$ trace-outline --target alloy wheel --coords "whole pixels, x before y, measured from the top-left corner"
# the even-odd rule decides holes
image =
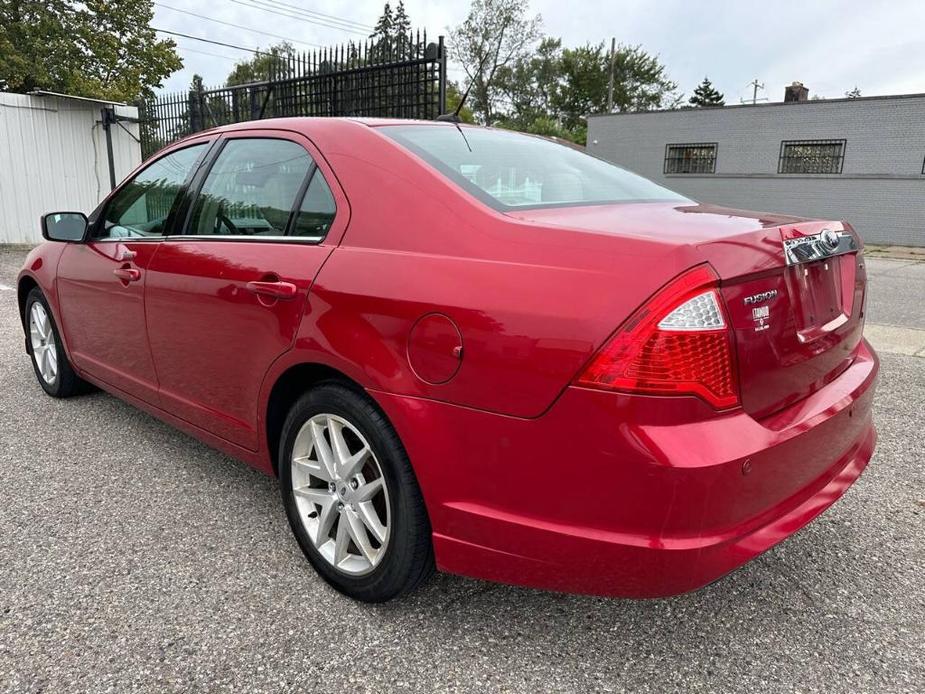
[[[53,332],[50,319],[44,306],[39,302],[34,302],[31,307],[29,323],[31,348],[36,366],[43,380],[48,384],[54,383],[58,373],[58,356]]]
[[[357,428],[345,419],[336,415],[323,413],[311,417],[301,428],[296,438],[291,459],[291,483],[299,518],[309,538],[320,555],[335,568],[348,575],[362,575],[371,572],[385,556],[390,536],[390,505],[388,489],[379,463],[369,444]]]

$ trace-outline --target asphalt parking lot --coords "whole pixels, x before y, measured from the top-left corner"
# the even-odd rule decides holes
[[[844,498],[815,522],[762,557],[700,592],[666,600],[641,602],[551,594],[440,575],[408,599],[375,608],[343,599],[313,574],[290,535],[275,482],[102,392],[62,402],[47,397],[36,383],[24,350],[12,285],[25,252],[0,250],[0,677],[0,690],[10,692],[244,691],[407,692],[925,692],[925,342],[915,348],[925,332],[925,263],[868,259],[872,287],[867,320],[886,348],[877,402],[879,448],[867,472]]]

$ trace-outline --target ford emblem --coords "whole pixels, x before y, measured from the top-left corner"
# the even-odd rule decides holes
[[[839,236],[834,230],[826,229],[820,233],[820,239],[824,247],[830,252],[832,252],[838,249],[840,240]]]

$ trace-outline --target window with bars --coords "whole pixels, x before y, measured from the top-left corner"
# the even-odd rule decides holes
[[[816,140],[782,141],[781,145],[778,174],[841,174],[843,165],[846,145],[846,139],[834,139],[832,140]]]
[[[717,147],[717,143],[689,143],[687,144],[670,144],[666,145],[664,168],[664,174],[714,174],[715,170]]]

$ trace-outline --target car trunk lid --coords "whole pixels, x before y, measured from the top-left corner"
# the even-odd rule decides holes
[[[803,399],[837,377],[854,359],[863,331],[863,303],[866,281],[860,250],[862,244],[853,230],[841,222],[808,220],[693,204],[685,205],[655,203],[516,211],[508,215],[524,221],[559,225],[594,233],[648,240],[674,248],[673,263],[683,268],[708,261],[720,277],[720,288],[735,337],[737,366],[742,407],[754,417],[763,418]]]
[[[837,222],[804,222],[779,226],[775,231],[779,263],[767,271],[724,278],[721,289],[735,335],[739,369],[742,404],[745,410],[757,417],[771,414],[810,395],[842,373],[853,361],[863,331],[863,302],[866,278],[859,252],[860,243],[851,229]]]

